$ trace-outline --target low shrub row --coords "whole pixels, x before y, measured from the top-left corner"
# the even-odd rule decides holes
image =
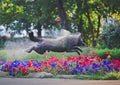
[[[117,48],[113,49],[104,48],[106,49],[100,49],[94,48],[95,53],[96,51],[96,55],[97,55],[104,59],[105,59],[109,54],[111,59],[116,59],[120,60],[120,49],[115,49]],[[91,52],[93,51],[92,49]]]

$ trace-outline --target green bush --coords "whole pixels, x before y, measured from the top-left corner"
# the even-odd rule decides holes
[[[104,59],[107,58],[106,52],[107,53],[108,51],[111,55],[111,59],[119,59],[120,61],[120,49],[114,48],[116,49],[107,49],[109,48],[102,49],[94,48],[93,50],[95,51],[97,56],[99,56]]]
[[[111,25],[106,28],[102,28],[104,29],[101,35],[100,45],[101,44],[103,46],[111,49],[116,48],[120,48],[120,24],[116,25],[118,26]]]
[[[112,72],[108,73],[103,77],[103,80],[120,80],[120,73]]]

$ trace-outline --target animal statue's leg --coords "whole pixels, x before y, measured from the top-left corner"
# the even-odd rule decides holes
[[[46,50],[44,45],[43,44],[39,44],[37,45],[32,47],[26,50],[26,52],[30,53],[32,50],[33,50],[39,54],[43,54]]]
[[[34,51],[34,46],[26,50],[26,52],[30,53],[33,49]]]
[[[67,50],[67,52],[77,52],[78,55],[80,55],[80,52],[76,49],[69,49],[71,50]]]
[[[77,49],[78,51],[83,52],[79,47],[75,46],[74,48],[73,46],[73,49]]]
[[[40,44],[37,44],[37,45],[30,48],[25,51],[29,53],[33,50],[35,50],[40,48]]]
[[[76,51],[79,56],[80,54],[81,53],[77,50],[74,50]]]

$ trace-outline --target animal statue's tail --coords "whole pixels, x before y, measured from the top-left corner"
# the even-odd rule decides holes
[[[40,38],[35,37],[32,31],[31,33],[30,31],[29,36],[30,40],[35,42],[39,42],[43,40]]]

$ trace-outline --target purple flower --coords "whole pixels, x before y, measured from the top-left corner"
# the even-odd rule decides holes
[[[56,62],[52,62],[51,65],[52,69],[53,68],[58,64]]]
[[[20,63],[20,61],[18,60],[16,60],[12,62],[11,65],[13,67],[17,67]]]
[[[12,67],[9,72],[10,72],[10,75],[14,77],[15,75],[15,67]]]
[[[80,73],[83,73],[83,66],[79,66],[78,69]]]
[[[72,66],[73,62],[69,62],[68,65],[68,66]]]
[[[67,61],[65,61],[64,64],[64,66],[67,66]]]
[[[20,66],[27,66],[28,61],[22,61],[21,63],[20,61]]]
[[[0,60],[0,65],[2,65],[6,63],[6,61],[4,60]]]
[[[33,64],[33,66],[39,67],[39,62],[38,61],[34,61]]]
[[[111,61],[106,59],[107,60],[103,60],[103,62],[100,62],[104,65],[111,64]]]
[[[86,65],[85,68],[86,71],[90,71],[89,70],[90,65]]]
[[[92,74],[95,72],[93,70],[89,70],[89,73]]]
[[[72,75],[78,74],[78,69],[74,68],[71,73],[74,74]]]

